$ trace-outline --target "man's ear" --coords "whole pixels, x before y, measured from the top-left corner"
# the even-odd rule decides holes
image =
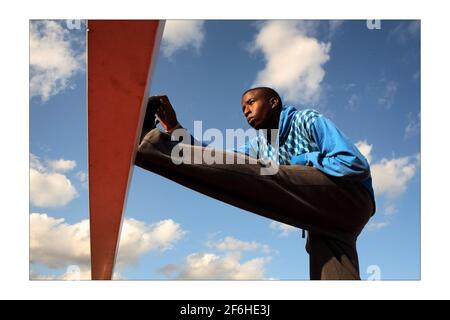
[[[279,103],[279,99],[275,97],[271,97],[269,101],[270,101],[271,107],[271,109],[275,109]]]

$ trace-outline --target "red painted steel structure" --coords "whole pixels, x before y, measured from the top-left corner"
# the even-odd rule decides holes
[[[164,21],[124,20],[109,21],[105,20],[88,20],[88,65],[87,69],[88,85],[88,126],[89,194],[92,280],[111,279],[113,271],[122,221],[122,215],[126,200],[128,186],[132,173],[137,145],[144,114],[150,81],[150,77],[159,47],[159,43],[164,25]]]

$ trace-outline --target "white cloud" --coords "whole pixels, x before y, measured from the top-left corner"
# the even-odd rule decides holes
[[[59,173],[44,173],[30,167],[30,200],[33,205],[39,207],[60,207],[67,204],[79,195],[71,182],[67,177]]]
[[[407,186],[415,175],[420,163],[420,154],[404,157],[387,159],[383,158],[379,161],[372,163],[372,150],[373,146],[365,141],[358,141],[356,145],[360,151],[368,160],[371,165],[371,171],[373,182],[374,191],[377,198],[384,197],[383,206],[377,205],[378,211],[382,208],[384,216],[388,217],[388,220],[380,222],[371,222],[368,226],[368,230],[378,230],[388,226],[390,222],[389,218],[393,215],[398,212],[396,201],[400,196],[406,192]]]
[[[344,85],[343,84],[343,88],[346,92],[347,91],[354,89],[356,86],[356,84],[354,83],[349,83]]]
[[[294,22],[296,21],[271,21],[263,24],[250,48],[251,52],[260,51],[263,53],[266,63],[264,69],[258,72],[256,79],[252,86],[268,86],[278,90],[285,100],[306,103],[314,102],[319,99],[321,91],[321,83],[325,75],[325,71],[322,66],[330,59],[329,52],[332,45],[328,42],[320,42],[310,34],[315,34],[314,29],[318,24],[306,21]]]
[[[248,242],[237,239],[229,236],[216,242],[207,242],[207,246],[215,249],[221,251],[253,251],[260,250],[266,253],[270,252],[269,246],[258,243],[254,241]]]
[[[76,173],[76,177],[78,178],[81,183],[82,181],[82,183],[87,181],[87,174],[81,171],[80,171]]]
[[[383,210],[383,214],[389,217],[398,212],[396,201],[399,197],[406,192],[406,189],[409,182],[414,176],[418,167],[417,156],[407,156],[405,157],[388,159],[384,158],[382,160],[371,166],[373,181],[373,185],[376,196],[384,196]]]
[[[345,21],[343,20],[330,20],[328,21],[329,33],[329,38],[333,37],[338,30],[339,29],[340,29],[342,25],[343,25]]]
[[[45,166],[42,164],[39,157],[31,153],[30,154],[30,168],[32,168],[40,172],[45,172],[46,170]]]
[[[31,153],[30,154],[30,200],[33,205],[39,207],[61,207],[67,204],[78,196],[78,192],[72,184],[70,180],[64,175],[54,171],[66,171],[76,166],[76,162],[71,160],[66,160],[62,159],[58,160],[50,160],[46,161],[49,167],[44,166],[39,157]]]
[[[159,270],[167,276],[171,275],[178,279],[202,279],[233,280],[251,280],[266,279],[265,272],[265,267],[270,261],[270,257],[264,257],[252,259],[244,262],[240,262],[241,256],[239,252],[232,252],[223,256],[219,256],[211,253],[195,253],[187,256],[181,265],[170,264]]]
[[[408,123],[406,127],[405,126],[405,131],[404,138],[407,139],[419,132],[420,128],[420,112],[418,113],[417,118],[414,118],[412,113],[410,112],[407,117],[408,117]]]
[[[388,39],[392,38],[394,39],[401,44],[405,44],[408,41],[418,36],[418,35],[420,31],[420,21],[418,20],[413,20],[415,21],[407,22],[403,22],[399,24],[396,28],[389,33],[388,38]]]
[[[44,21],[34,21],[30,22],[30,98],[37,96],[43,101],[47,101],[50,97],[57,94],[70,85],[70,79],[78,72],[84,69],[84,64],[85,52],[76,53],[72,46],[72,42],[77,41],[76,37],[59,23],[55,21],[46,20]]]
[[[68,268],[64,273],[57,275],[40,274],[33,271],[30,272],[30,280],[41,280],[45,281],[60,280],[67,281],[86,280],[90,280],[91,278],[91,273],[89,268],[85,268],[81,269],[76,266],[75,265],[73,269]]]
[[[390,159],[384,158],[371,166],[372,173],[375,192],[379,195],[384,195],[390,199],[396,198],[405,192],[407,184],[415,175],[418,165],[414,156],[405,156],[407,157],[394,158]]]
[[[395,96],[398,89],[398,84],[394,81],[390,81],[388,82],[387,82],[382,95],[378,100],[378,103],[387,109],[390,109],[393,105],[395,100]]]
[[[394,214],[398,212],[398,210],[395,204],[393,203],[387,202],[384,207],[384,214],[388,216],[394,215]]]
[[[184,279],[214,279],[221,280],[225,279],[232,280],[243,280],[266,279],[265,272],[265,267],[272,260],[269,256],[253,258],[246,261],[242,261],[242,252],[255,251],[261,251],[266,254],[271,252],[270,247],[253,241],[249,242],[240,240],[229,236],[217,241],[207,241],[205,246],[224,253],[222,255],[208,252],[199,252],[188,255],[182,262],[166,265],[158,270],[162,274],[169,278]]]
[[[167,20],[165,24],[161,47],[164,55],[170,58],[177,51],[192,48],[198,52],[199,52],[205,37],[204,21],[188,20]]]
[[[30,216],[30,262],[44,265],[50,268],[64,268],[70,265],[77,265],[83,273],[90,269],[90,245],[89,222],[88,218],[78,223],[72,224],[65,223],[64,219],[57,219],[41,213],[32,213]],[[182,228],[171,219],[164,220],[154,224],[149,225],[143,222],[133,219],[125,219],[123,225],[119,245],[117,263],[118,269],[137,262],[140,256],[150,251],[164,251],[169,249],[187,233]]]
[[[88,177],[86,173],[82,171],[78,171],[75,175],[78,179],[82,186],[82,187],[87,188],[88,188]]]
[[[30,216],[30,262],[34,263],[43,264],[51,268],[62,268],[68,265],[88,266],[90,262],[89,223],[87,219],[75,224],[66,224],[63,219],[57,219],[41,213],[32,213]]]
[[[279,232],[280,236],[285,237],[286,237],[290,234],[299,230],[298,228],[292,226],[276,221],[272,221],[270,224],[270,228],[275,230]]]
[[[58,172],[64,172],[69,171],[75,168],[76,166],[76,161],[72,160],[58,159],[60,160],[48,160],[47,162],[49,166],[53,171]]]
[[[366,158],[369,163],[370,164],[372,160],[372,156],[371,153],[373,145],[369,144],[368,144],[366,140],[362,141],[359,141],[355,144],[364,157]]]
[[[91,274],[90,267],[83,266],[82,268],[76,265],[69,265],[62,274],[56,275],[41,274],[37,273],[32,270],[30,272],[30,280],[42,280],[49,281],[53,280],[72,281],[87,280],[91,280]],[[113,280],[123,279],[120,273],[114,271],[113,276]]]
[[[390,159],[382,158],[381,160],[371,164],[371,171],[373,180],[374,189],[376,194],[385,196],[392,199],[397,197],[404,193],[406,190],[407,183],[413,178],[416,172],[418,165],[419,154],[416,155]],[[358,141],[356,145],[360,151],[367,159],[371,163],[372,159],[372,153],[373,145],[369,144],[366,140],[362,141]]]
[[[137,262],[139,256],[149,251],[165,251],[171,249],[175,243],[181,239],[186,233],[181,227],[181,226],[170,219],[164,220],[154,224],[148,225],[144,222],[133,219],[126,219],[122,227],[122,231],[121,235],[117,261],[118,266],[124,265]]]
[[[388,226],[391,223],[388,221],[383,221],[381,222],[369,222],[366,228],[370,231],[375,231],[380,230]]]
[[[349,99],[347,105],[347,109],[353,110],[353,111],[358,109],[359,106],[358,101],[359,103],[359,98],[357,94],[352,94]]]

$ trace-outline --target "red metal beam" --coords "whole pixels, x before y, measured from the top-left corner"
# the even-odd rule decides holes
[[[160,21],[126,20],[113,21],[101,20],[88,20],[88,31],[87,79],[88,87],[88,147],[89,169],[89,193],[92,279],[111,279],[113,271],[122,221],[122,215],[126,200],[128,185],[131,177],[140,130],[142,124],[152,67],[155,62],[164,23]]]

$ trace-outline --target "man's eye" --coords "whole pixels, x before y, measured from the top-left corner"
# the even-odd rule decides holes
[[[256,101],[252,100],[249,102],[250,105],[254,103]]]

